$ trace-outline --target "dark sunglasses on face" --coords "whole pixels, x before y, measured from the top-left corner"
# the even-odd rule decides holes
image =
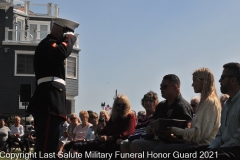
[[[220,80],[224,80],[226,77],[233,77],[235,76],[227,75],[221,75]]]
[[[126,106],[126,104],[122,103],[117,103],[116,106],[122,108]]]
[[[77,118],[70,118],[70,120],[75,120]]]
[[[176,85],[172,85],[160,84],[160,89],[167,89],[169,85],[170,86],[174,86]]]

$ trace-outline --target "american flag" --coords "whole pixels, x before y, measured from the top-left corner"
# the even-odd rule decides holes
[[[112,109],[108,104],[106,107],[105,105],[105,110],[108,111]]]

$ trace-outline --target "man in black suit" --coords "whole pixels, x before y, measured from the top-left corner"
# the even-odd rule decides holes
[[[51,32],[47,37],[40,42],[36,49],[34,56],[34,69],[36,80],[36,89],[30,101],[27,111],[33,114],[35,125],[35,132],[36,136],[35,151],[38,157],[44,157],[44,153],[48,153],[49,158],[55,158],[54,152],[57,153],[58,147],[58,143],[60,131],[60,126],[62,122],[66,120],[66,106],[65,69],[65,60],[72,52],[73,46],[76,40],[76,37],[73,33],[75,28],[77,28],[79,24],[75,22],[69,20],[57,18],[54,21]]]

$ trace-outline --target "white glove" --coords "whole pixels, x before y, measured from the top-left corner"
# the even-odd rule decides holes
[[[63,37],[65,37],[67,35],[74,35],[74,33],[72,32],[65,32],[67,33],[63,33]]]

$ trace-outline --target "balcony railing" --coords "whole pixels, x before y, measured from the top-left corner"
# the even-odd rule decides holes
[[[13,1],[11,0],[0,0],[0,3],[11,3]]]
[[[5,27],[5,41],[4,39],[3,44],[8,43],[13,43],[17,45],[18,44],[27,44],[36,45],[50,33],[49,31],[45,31],[29,30],[18,30],[10,29],[7,27]],[[75,41],[74,48],[80,49],[79,48],[79,34],[74,33],[77,38],[76,43]]]
[[[4,9],[6,12],[12,4],[12,0],[0,0],[0,9]]]
[[[52,5],[52,3],[43,4],[39,4],[31,3],[30,1],[22,0],[0,0],[0,9],[4,9],[7,10],[10,6],[14,6],[15,10],[15,11],[24,13],[28,15],[39,16],[47,16],[58,17],[59,13],[59,9],[57,4]],[[22,10],[17,9],[20,7],[24,7],[24,9]]]

